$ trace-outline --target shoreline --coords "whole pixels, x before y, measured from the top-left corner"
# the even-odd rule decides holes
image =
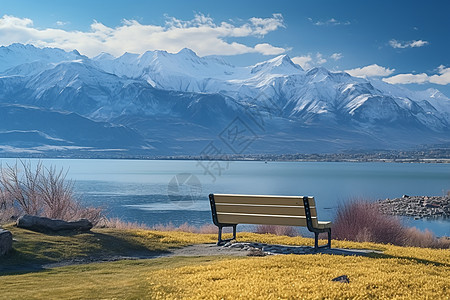
[[[398,198],[379,200],[376,202],[379,206],[382,213],[388,215],[401,216],[414,217],[414,219],[450,219],[450,195],[442,196],[412,196],[404,195],[400,198]]]
[[[412,150],[351,150],[343,152],[333,153],[286,153],[282,154],[272,153],[226,153],[204,154],[200,153],[188,154],[152,154],[146,151],[122,150],[104,152],[66,151],[27,152],[10,152],[0,151],[0,158],[35,159],[112,159],[135,160],[182,160],[205,161],[253,161],[276,162],[370,162],[393,163],[450,163],[450,145],[435,145]]]
[[[413,159],[333,159],[269,159],[250,157],[241,157],[237,158],[229,157],[186,157],[182,156],[146,157],[142,156],[142,157],[131,156],[119,157],[112,156],[106,157],[96,157],[74,156],[53,155],[47,156],[10,156],[8,155],[4,156],[0,155],[0,159],[21,159],[19,160],[28,159],[75,159],[90,160],[88,159],[97,160],[144,160],[153,161],[157,160],[166,161],[206,161],[249,162],[313,162],[362,163],[405,163],[428,164],[450,164],[450,158],[435,158]]]

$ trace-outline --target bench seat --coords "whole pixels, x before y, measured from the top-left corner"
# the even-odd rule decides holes
[[[328,221],[318,221],[318,223],[317,228],[322,229],[331,228],[332,222]]]
[[[218,245],[221,245],[228,241],[236,238],[236,228],[238,224],[282,225],[287,226],[302,226],[307,227],[309,231],[314,232],[315,236],[315,249],[321,248],[318,245],[318,237],[319,233],[328,233],[328,243],[322,247],[331,247],[331,222],[318,221],[315,201],[314,197],[302,196],[283,196],[261,195],[220,194],[219,194],[210,194],[209,197],[211,207],[213,222],[219,228]],[[233,227],[233,239],[222,240],[222,227]]]

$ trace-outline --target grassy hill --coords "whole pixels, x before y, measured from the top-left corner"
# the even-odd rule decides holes
[[[375,249],[384,253],[361,257],[319,254],[305,255],[282,255],[259,257],[208,256],[188,257],[177,256],[148,259],[119,259],[125,257],[152,257],[163,254],[173,248],[199,243],[214,243],[217,235],[139,230],[96,229],[89,233],[66,235],[49,235],[23,230],[10,225],[4,227],[12,232],[15,238],[14,251],[7,256],[0,259],[0,298],[5,299],[126,299],[130,298],[171,299],[263,299],[368,298],[447,299],[450,292],[450,250],[392,246],[381,244],[333,241],[332,247]],[[312,245],[314,240],[306,238],[277,236],[265,234],[239,233],[238,241],[255,241],[273,244],[300,245]],[[330,280],[345,273],[350,279],[350,283],[334,282]],[[63,266],[46,269],[50,263]]]

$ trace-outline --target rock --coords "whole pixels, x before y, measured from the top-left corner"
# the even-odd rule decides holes
[[[2,256],[8,253],[12,248],[12,244],[13,240],[11,232],[3,229],[0,229],[0,256]]]
[[[93,226],[89,220],[85,219],[81,219],[77,221],[72,221],[70,222],[66,221],[35,216],[27,215],[20,217],[17,221],[17,226],[21,228],[27,229],[40,232],[49,232],[72,231],[89,231]]]
[[[248,250],[247,256],[266,256],[266,255],[262,250],[258,248],[253,248],[253,247]]]
[[[410,198],[410,196],[408,195],[403,195],[402,198]]]
[[[342,275],[333,279],[332,280],[332,281],[344,283],[349,283],[350,281],[347,275]]]

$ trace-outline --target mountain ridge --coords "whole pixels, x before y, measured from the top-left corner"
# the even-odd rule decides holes
[[[416,92],[380,81],[354,77],[344,72],[332,72],[322,67],[304,70],[293,62],[288,55],[281,55],[252,66],[236,67],[217,57],[199,57],[191,49],[183,49],[175,54],[162,51],[148,51],[142,54],[127,53],[116,58],[105,52],[91,59],[74,51],[49,48],[40,49],[30,45],[14,44],[8,47],[0,47],[0,103],[33,106],[56,112],[71,112],[89,120],[123,126],[138,134],[134,144],[124,148],[148,150],[150,156],[163,153],[180,155],[201,153],[210,140],[222,144],[222,151],[237,154],[244,151],[255,153],[339,152],[354,149],[407,149],[426,143],[450,143],[450,99],[436,89]],[[246,130],[246,138],[252,142],[244,147],[231,147],[223,137],[223,132],[236,125]],[[52,136],[44,132],[42,136]]]

